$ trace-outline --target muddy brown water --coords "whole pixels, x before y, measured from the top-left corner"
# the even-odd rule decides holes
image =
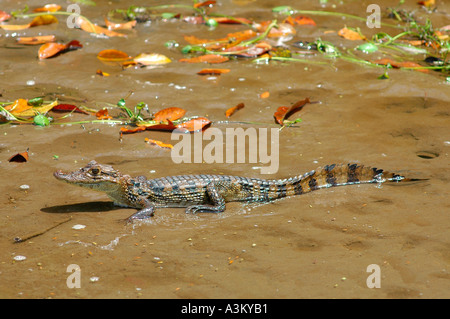
[[[377,80],[383,69],[367,67],[339,60],[325,65],[286,63],[256,64],[241,58],[218,66],[231,69],[230,73],[215,77],[199,76],[195,74],[207,65],[177,63],[183,56],[178,49],[168,49],[163,44],[169,39],[184,45],[183,35],[195,35],[201,38],[217,38],[246,28],[238,25],[221,26],[213,30],[179,21],[139,24],[126,38],[100,39],[79,30],[67,29],[61,16],[60,23],[17,32],[0,31],[0,74],[2,101],[39,96],[58,97],[66,103],[79,103],[98,109],[108,103],[114,104],[133,90],[126,104],[131,106],[144,100],[152,111],[171,106],[186,108],[188,116],[208,116],[216,128],[275,128],[272,115],[278,106],[289,105],[306,97],[321,103],[307,105],[298,115],[303,120],[298,126],[282,130],[279,136],[279,170],[272,175],[261,175],[253,163],[174,164],[169,151],[143,142],[145,137],[175,144],[168,132],[147,132],[119,137],[119,126],[95,124],[38,127],[30,125],[1,125],[0,130],[1,203],[0,208],[0,298],[450,298],[449,177],[449,113],[450,89],[441,75],[391,69],[389,80]],[[266,204],[228,203],[225,213],[188,215],[181,209],[160,209],[150,221],[125,226],[121,220],[134,213],[134,209],[114,207],[105,195],[58,182],[51,174],[58,169],[70,171],[83,166],[92,159],[109,164],[129,175],[145,175],[149,178],[181,174],[210,173],[275,178],[297,175],[327,164],[354,162],[374,166],[428,181],[412,184],[348,186],[323,190]],[[84,45],[83,49],[66,53],[52,59],[37,61],[37,46],[21,47],[15,44],[14,36],[54,33],[64,43],[76,38]],[[103,49],[121,49],[133,56],[143,52],[162,53],[174,61],[164,66],[122,70],[116,66],[102,64],[95,56]],[[358,26],[369,36],[375,31],[358,22],[314,15],[317,27],[299,27],[293,40],[312,41],[319,37],[350,48],[355,45],[333,34],[324,37],[324,30],[338,30],[345,25]],[[220,1],[218,12],[262,21],[273,19],[271,8],[281,4],[277,1]],[[364,16],[368,2],[332,1],[323,9],[317,1],[303,1],[302,10],[331,10]],[[97,7],[82,6],[82,13],[100,24],[108,9],[128,7],[130,1],[97,1]],[[439,27],[448,24],[449,5],[437,0],[439,11],[430,16]],[[367,288],[367,266],[379,265],[381,288]],[[263,123],[258,125],[223,123],[225,110],[242,102],[246,105],[229,120]],[[67,288],[68,266],[74,264],[81,269],[80,288]],[[31,154],[28,163],[8,163],[9,156],[28,149]],[[24,4],[6,0],[0,9],[10,11]],[[421,13],[414,1],[406,1],[405,7]],[[89,118],[82,114],[73,114],[69,121],[80,121]],[[14,237],[24,237],[39,234],[21,243],[14,243]],[[95,75],[97,68],[110,73],[108,78]],[[257,96],[264,91],[270,91],[270,98],[262,99]],[[40,6],[42,1],[28,1],[30,7]],[[85,225],[85,229],[72,229],[76,225]],[[28,190],[19,189],[23,184],[30,185]],[[14,260],[18,256],[26,256],[24,261]],[[382,9],[390,4],[383,0]]]

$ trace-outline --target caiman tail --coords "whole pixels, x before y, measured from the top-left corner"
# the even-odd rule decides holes
[[[299,195],[323,188],[358,184],[371,183],[397,182],[404,181],[417,181],[417,179],[412,179],[393,173],[388,172],[381,169],[355,164],[332,164],[293,178],[275,181],[276,188],[269,192],[269,199],[279,198],[291,195]]]

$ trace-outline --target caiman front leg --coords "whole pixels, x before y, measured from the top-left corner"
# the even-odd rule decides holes
[[[223,195],[229,187],[229,185],[226,186],[222,183],[218,183],[210,182],[206,187],[206,193],[208,197],[212,204],[205,204],[188,206],[186,209],[186,213],[204,212],[219,213],[225,211],[225,199]]]
[[[129,217],[128,216],[127,222],[130,223],[138,219],[140,220],[149,218],[153,216],[155,211],[155,207],[150,201],[146,200],[141,200],[140,203],[141,204],[143,208],[134,214]]]

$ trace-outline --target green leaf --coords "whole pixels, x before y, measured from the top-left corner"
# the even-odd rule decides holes
[[[358,46],[357,49],[365,53],[372,53],[377,51],[379,47],[374,44],[369,42],[370,43],[365,43]]]
[[[41,114],[37,114],[33,119],[34,124],[38,125],[39,126],[48,126],[50,123],[50,121],[45,115]]]
[[[295,12],[295,11],[292,7],[288,6],[279,6],[272,8],[272,12],[277,13],[285,14],[289,15]]]
[[[122,97],[122,100],[121,98],[117,104],[117,106],[121,107],[125,107],[126,105],[126,103],[124,99]]]
[[[181,51],[184,55],[185,54],[189,53],[191,51],[192,47],[191,45],[187,45],[185,46],[181,49]]]
[[[166,13],[162,13],[161,15],[161,18],[166,20],[171,19],[174,17],[175,17],[176,14],[172,13],[164,12]]]
[[[40,106],[42,105],[44,101],[42,97],[38,97],[28,100],[28,104],[33,106],[34,107]]]
[[[218,22],[214,19],[209,19],[205,22],[207,26],[215,28],[216,26],[217,28]]]

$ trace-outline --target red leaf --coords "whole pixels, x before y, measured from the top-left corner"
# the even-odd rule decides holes
[[[309,98],[306,98],[306,99],[299,101],[295,103],[290,107],[283,106],[279,107],[275,113],[274,112],[274,117],[277,123],[281,125],[283,125],[284,120],[294,113],[301,110],[304,106],[305,105],[310,102]]]
[[[53,110],[51,111],[62,112],[73,112],[85,114],[89,114],[89,113],[85,111],[78,108],[77,106],[69,104],[59,104],[51,109]]]

